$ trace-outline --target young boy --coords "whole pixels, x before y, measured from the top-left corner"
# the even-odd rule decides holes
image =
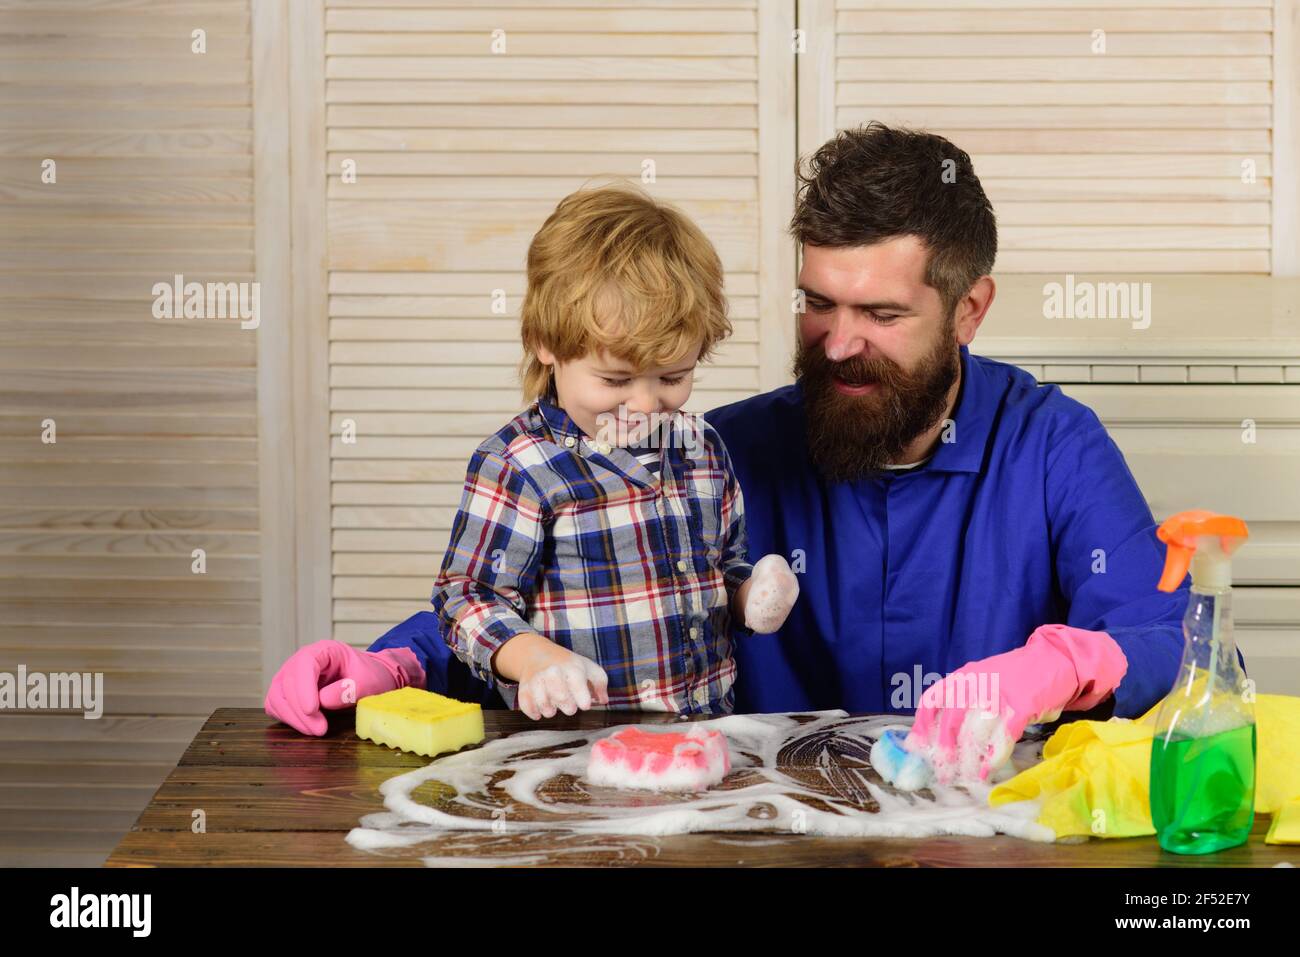
[[[720,436],[699,416],[679,411],[691,394],[695,365],[730,333],[720,260],[707,238],[688,218],[628,185],[578,191],[562,200],[530,243],[522,315],[524,411],[479,445],[469,462],[464,490],[431,600],[443,637],[455,655],[511,705],[535,719],[595,707],[726,714],[734,709],[732,636],[777,631],[798,596],[797,578],[779,554],[747,563],[742,495]],[[323,735],[327,726],[320,709],[346,707],[360,697],[407,685],[426,686],[421,650],[403,637],[379,651],[359,651],[330,639],[300,648],[273,678],[266,711],[307,734]]]
[[[685,216],[630,187],[578,191],[562,201],[531,242],[522,319],[524,393],[532,404],[476,449],[431,601],[453,652],[507,701],[534,718],[593,707],[723,713],[734,709],[731,628],[742,635],[779,629],[797,596],[799,583],[781,556],[771,554],[754,566],[747,563],[741,492],[721,439],[701,417],[679,411],[691,394],[695,366],[730,332],[719,257],[703,233]]]

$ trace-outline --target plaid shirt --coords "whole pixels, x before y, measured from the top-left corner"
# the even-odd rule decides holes
[[[599,664],[609,676],[609,708],[726,714],[734,710],[732,630],[742,637],[753,633],[730,618],[729,603],[735,591],[749,577],[741,491],[721,437],[697,414],[674,412],[658,435],[663,458],[657,477],[629,450],[589,440],[563,409],[540,398],[475,450],[432,599],[450,649],[481,679],[497,688],[508,705],[515,708],[519,684],[495,676],[489,661],[500,645],[519,634],[532,631]]]

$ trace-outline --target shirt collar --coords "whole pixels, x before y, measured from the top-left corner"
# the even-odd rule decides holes
[[[545,424],[558,444],[563,444],[564,437],[572,437],[578,440],[582,439],[584,434],[564,409],[557,404],[549,397],[540,397],[535,400],[535,405]]]
[[[981,364],[970,354],[967,345],[961,345],[960,350],[962,377],[958,399],[951,416],[955,424],[951,433],[954,441],[944,443],[942,432],[931,460],[922,469],[931,471],[970,472],[979,473],[982,469],[999,399],[994,383],[990,382]]]
[[[583,431],[556,401],[553,393],[534,399],[534,406],[551,435],[553,441],[561,445],[567,445],[565,439],[572,437],[575,441],[571,448],[579,446],[587,440]],[[665,465],[677,470],[693,467],[704,457],[698,453],[694,458],[683,443],[680,433],[682,426],[680,416],[674,416],[672,425],[664,439],[662,460]],[[636,458],[634,452],[618,447],[609,447],[607,453],[602,446],[600,452],[606,459],[643,484],[653,484],[653,476]],[[589,448],[596,449],[595,445],[588,442]]]

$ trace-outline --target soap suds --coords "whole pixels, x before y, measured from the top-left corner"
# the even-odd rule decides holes
[[[520,732],[436,760],[429,765],[391,778],[379,787],[388,811],[365,816],[346,838],[353,847],[377,852],[437,841],[427,862],[435,865],[526,864],[556,859],[556,838],[565,837],[560,855],[613,853],[631,859],[653,852],[654,843],[623,840],[699,832],[758,832],[830,836],[922,838],[935,835],[994,836],[997,832],[1037,841],[1053,841],[1054,832],[1036,823],[1038,802],[1017,802],[989,808],[987,798],[993,784],[974,783],[903,793],[884,783],[868,761],[871,744],[888,728],[908,727],[895,716],[849,717],[843,710],[801,714],[731,715],[690,725],[724,733],[730,742],[731,771],[723,782],[703,793],[631,792],[596,786],[584,779],[592,743],[618,729]],[[1042,742],[1021,741],[1006,775],[1037,762]],[[682,724],[644,726],[678,730]]]

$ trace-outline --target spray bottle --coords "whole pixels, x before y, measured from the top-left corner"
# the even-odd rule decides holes
[[[1178,589],[1190,566],[1193,580],[1183,626],[1186,643],[1177,682],[1159,706],[1150,759],[1150,802],[1152,821],[1161,848],[1183,854],[1207,853],[1244,843],[1253,825],[1256,748],[1254,698],[1237,657],[1231,617],[1231,555],[1249,535],[1243,520],[1198,509],[1173,515],[1158,528],[1158,538],[1169,546],[1159,589],[1169,593]]]

